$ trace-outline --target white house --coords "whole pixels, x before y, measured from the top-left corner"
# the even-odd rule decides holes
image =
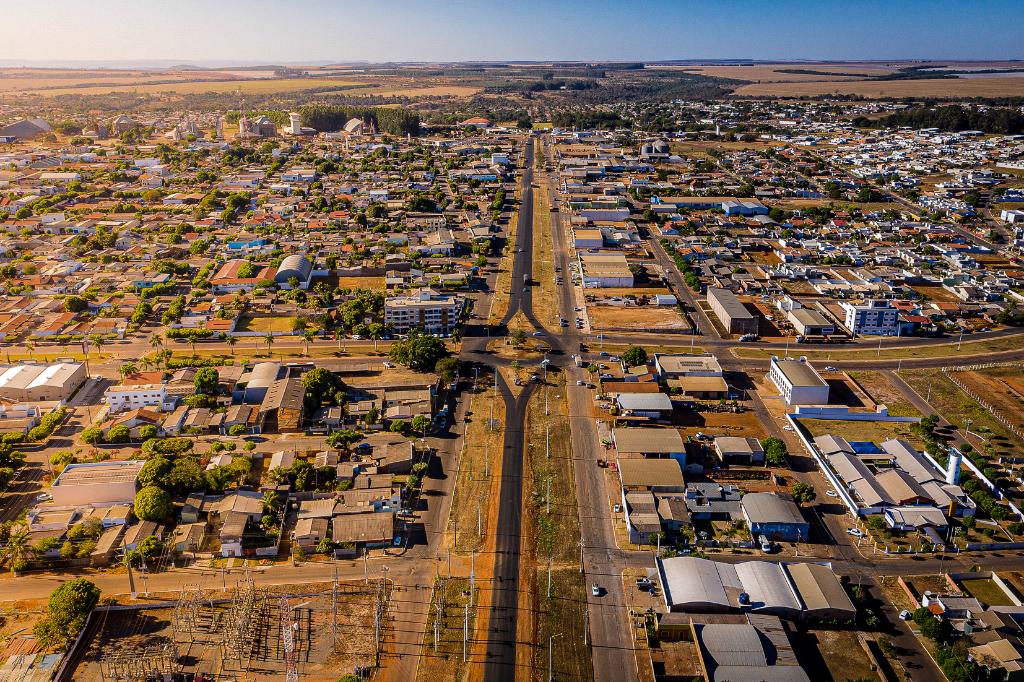
[[[135,385],[120,385],[108,387],[104,395],[111,414],[126,410],[148,408],[155,408],[162,411],[168,403],[166,386],[162,384],[139,384]]]

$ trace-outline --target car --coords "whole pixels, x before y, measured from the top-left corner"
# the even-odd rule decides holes
[[[824,368],[826,372],[836,372],[837,368],[833,366],[827,366]]]
[[[562,328],[568,327],[568,321],[564,320],[561,320],[559,324]]]
[[[602,350],[599,354],[600,357],[610,357],[610,353],[603,351]]]
[[[596,583],[592,585],[591,592],[593,596],[597,597],[601,596],[602,588]]]
[[[784,430],[789,431],[794,431],[794,427],[790,425],[784,425],[783,428]]]
[[[864,537],[864,533],[860,529],[856,528],[848,528],[846,531],[848,535],[859,538]]]
[[[387,361],[385,361],[382,363],[385,368],[394,368],[395,364],[391,362]]]
[[[905,609],[899,613],[900,620],[907,621],[911,620],[913,618],[913,614],[909,610]]]
[[[620,358],[618,357],[613,355],[608,358],[610,362],[620,362]]]
[[[838,497],[838,493],[836,491],[832,490],[826,490],[826,495],[833,498],[837,498]]]
[[[525,251],[524,250],[523,248],[517,248],[516,251],[517,253],[521,253]]]
[[[523,292],[524,294],[529,293],[530,290],[529,287],[524,287]]]
[[[561,272],[561,268],[560,266],[556,266],[554,269],[554,270],[556,273]]]
[[[539,382],[541,377],[537,374],[532,374],[529,379],[533,382]]]
[[[536,331],[531,335],[535,337],[540,337],[544,336],[544,333],[541,331]]]
[[[613,512],[616,513],[621,513],[622,511],[622,505],[618,503],[617,503],[613,505]]]
[[[581,387],[586,385],[586,382],[582,380],[577,380],[576,383],[577,386],[581,386]]]
[[[608,369],[608,365],[607,365],[603,363],[599,363],[598,367],[600,368],[598,369]]]
[[[40,502],[52,500],[52,495],[48,493],[44,492],[37,495],[35,499]]]

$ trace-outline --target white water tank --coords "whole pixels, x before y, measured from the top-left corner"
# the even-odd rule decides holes
[[[957,485],[959,480],[962,461],[962,454],[958,449],[950,447],[949,452],[949,457],[945,482],[950,485]]]

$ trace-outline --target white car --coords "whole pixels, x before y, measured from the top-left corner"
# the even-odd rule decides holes
[[[35,499],[40,502],[52,500],[51,494],[44,492],[37,495]]]
[[[593,584],[592,587],[592,595],[598,598],[601,594],[601,587],[597,584]]]
[[[384,368],[393,368],[395,367],[394,363],[392,363],[388,361],[385,361],[382,363]]]
[[[789,431],[794,431],[794,427],[790,425],[784,425],[783,428],[784,430]]]
[[[576,383],[577,386],[585,386],[586,384],[586,382],[582,380],[577,380]]]
[[[836,372],[837,368],[833,366],[827,366],[824,368],[826,372]]]
[[[846,532],[850,535],[859,538],[864,537],[864,533],[860,530],[856,528],[848,528]]]
[[[833,490],[826,490],[826,495],[832,498],[837,498],[838,496],[837,492]]]
[[[622,505],[617,503],[613,505],[613,512],[616,513],[621,513],[622,509]]]
[[[904,609],[899,614],[900,620],[907,621],[911,620],[913,618],[913,614],[908,610]]]

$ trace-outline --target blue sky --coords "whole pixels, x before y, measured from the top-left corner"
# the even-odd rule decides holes
[[[635,60],[737,58],[770,59],[1024,59],[1020,29],[1024,22],[1024,0],[885,0],[674,1],[540,0],[483,1],[469,0],[114,0],[61,0],[57,2],[5,2],[2,14],[7,30],[0,45],[0,63],[165,61],[237,63],[271,63],[338,60],[403,61],[514,60]]]

